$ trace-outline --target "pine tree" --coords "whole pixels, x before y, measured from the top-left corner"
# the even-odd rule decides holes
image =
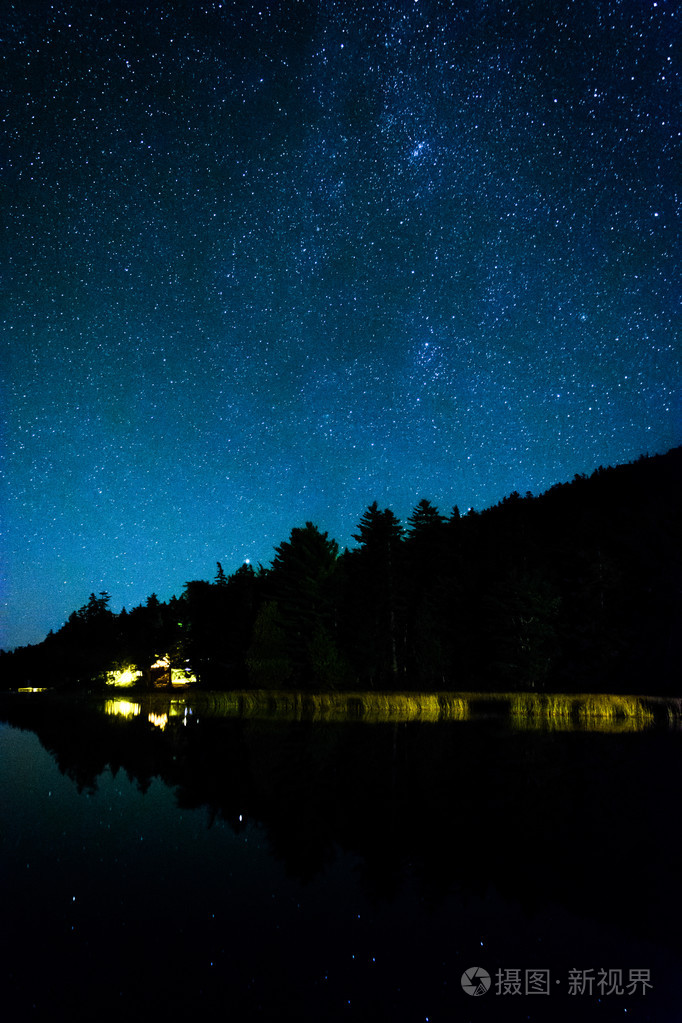
[[[313,637],[322,633],[332,642],[335,614],[332,592],[332,580],[338,555],[338,544],[310,522],[306,522],[305,528],[293,528],[289,539],[277,546],[268,581],[268,589],[275,601],[285,631],[290,656],[301,679],[311,677],[314,671],[311,655]]]
[[[408,519],[409,533],[410,538],[420,538],[427,534],[432,533],[437,530],[445,521],[436,508],[426,499],[422,499],[415,508],[412,514]]]
[[[290,656],[285,624],[275,601],[266,601],[261,607],[254,624],[251,642],[245,658],[251,686],[257,688],[278,689],[283,687],[291,677],[294,666]]]
[[[390,509],[380,510],[374,501],[362,516],[354,538],[360,545],[359,549],[351,553],[349,564],[349,580],[351,591],[349,614],[353,623],[349,638],[356,648],[355,658],[358,669],[375,687],[395,683],[403,660],[401,655],[404,644],[404,630],[399,613],[399,564],[403,531],[401,524]]]
[[[448,603],[448,593],[445,583],[446,567],[448,563],[448,531],[445,527],[445,519],[428,500],[422,498],[407,522],[410,528],[405,548],[405,563],[403,580],[406,629],[406,661],[410,677],[421,686],[442,685],[444,679],[443,646],[441,635],[448,632],[443,613]]]

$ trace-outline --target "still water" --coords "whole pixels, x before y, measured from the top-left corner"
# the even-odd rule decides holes
[[[105,1019],[466,1021],[631,1020],[672,1023],[682,1020],[682,970],[679,791],[682,750],[679,705],[629,697],[484,697],[467,694],[298,697],[292,694],[147,694],[72,700],[22,692],[0,700],[0,763],[2,906],[2,1019]]]

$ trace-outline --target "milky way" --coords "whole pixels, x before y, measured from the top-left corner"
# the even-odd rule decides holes
[[[444,511],[491,505],[513,490],[538,492],[579,472],[665,450],[681,442],[679,317],[680,7],[673,2],[384,2],[177,3],[150,6],[110,2],[5,5],[2,32],[6,55],[3,328],[6,343],[5,646],[39,640],[94,592],[110,591],[114,609],[181,592],[186,579],[213,577],[217,559],[231,573],[246,559],[267,564],[292,527],[311,520],[345,546],[373,499],[404,519],[424,496]]]

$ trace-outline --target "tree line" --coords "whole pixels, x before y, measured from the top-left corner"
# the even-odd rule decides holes
[[[214,580],[188,580],[180,596],[163,603],[153,593],[143,605],[114,614],[108,593],[95,594],[40,644],[0,654],[2,688],[30,685],[90,686],[108,672],[134,664],[146,669],[162,654],[176,667],[188,665],[204,688],[326,689],[507,691],[516,689],[674,693],[679,676],[682,558],[680,546],[682,447],[666,454],[580,476],[537,497],[513,493],[486,511],[442,514],[428,499],[421,499],[405,523],[374,501],[364,512],[353,535],[356,547],[345,550],[310,521],[297,528],[277,548],[270,568],[243,566],[229,576],[218,562]]]

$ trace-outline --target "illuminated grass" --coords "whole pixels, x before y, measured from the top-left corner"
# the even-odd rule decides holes
[[[388,723],[432,723],[459,722],[492,716],[507,721],[517,730],[585,731],[616,732],[639,731],[661,722],[677,728],[682,721],[682,701],[631,696],[587,694],[477,693],[305,693],[257,690],[238,692],[196,692],[175,696],[158,693],[136,694],[136,703],[123,699],[106,700],[103,708],[105,713],[130,717],[142,714],[159,727],[161,722],[184,719],[185,723],[204,717],[218,717],[280,721]]]
[[[291,692],[248,691],[244,692],[197,692],[173,698],[161,693],[136,694],[137,703],[116,699],[104,701],[104,713],[127,716],[142,712],[156,724],[159,717],[165,714],[170,718],[183,716],[224,717],[286,721],[360,721],[368,723],[462,721],[470,717],[469,700],[460,694],[378,693],[338,693],[306,694]]]
[[[513,697],[510,708],[510,717],[515,727],[521,729],[571,730],[611,732],[640,731],[654,724],[654,714],[641,697],[604,694],[581,694],[573,695],[551,694],[518,694]]]

